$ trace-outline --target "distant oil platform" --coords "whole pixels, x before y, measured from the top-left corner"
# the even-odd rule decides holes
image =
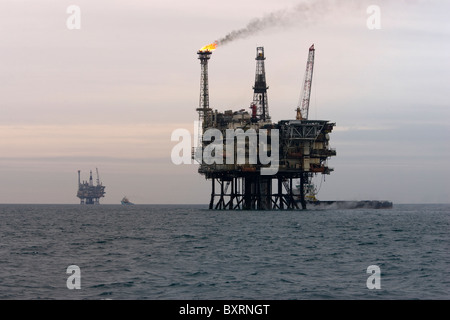
[[[95,205],[100,204],[100,198],[104,197],[105,193],[105,188],[100,181],[99,176],[98,169],[96,169],[97,177],[96,181],[96,185],[94,185],[92,173],[92,169],[90,172],[90,176],[89,181],[81,181],[80,170],[78,170],[78,188],[77,197],[80,198],[80,204]]]

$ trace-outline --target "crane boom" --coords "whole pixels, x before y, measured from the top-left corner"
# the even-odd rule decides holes
[[[311,90],[312,78],[313,74],[314,58],[315,53],[314,44],[309,48],[308,58],[307,62],[304,81],[303,88],[297,110],[296,120],[307,120],[308,118],[309,106]]]

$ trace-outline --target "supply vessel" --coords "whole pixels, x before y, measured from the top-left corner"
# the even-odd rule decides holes
[[[122,198],[121,203],[123,205],[133,205],[135,204],[129,201],[131,200],[127,199],[129,198],[125,196],[125,197]]]

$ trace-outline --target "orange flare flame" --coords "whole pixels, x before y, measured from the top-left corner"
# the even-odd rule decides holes
[[[198,51],[203,52],[209,51],[210,52],[214,51],[217,47],[217,42],[213,42],[215,43],[212,43],[203,47]]]

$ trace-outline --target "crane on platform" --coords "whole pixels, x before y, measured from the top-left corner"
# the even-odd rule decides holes
[[[314,58],[315,54],[314,43],[309,49],[309,51],[304,80],[302,93],[296,111],[296,120],[307,120],[308,118],[309,106],[311,90],[312,78],[313,74]]]
[[[96,178],[97,184],[98,185],[102,184],[100,182],[100,181],[98,168],[96,168],[97,180]]]

